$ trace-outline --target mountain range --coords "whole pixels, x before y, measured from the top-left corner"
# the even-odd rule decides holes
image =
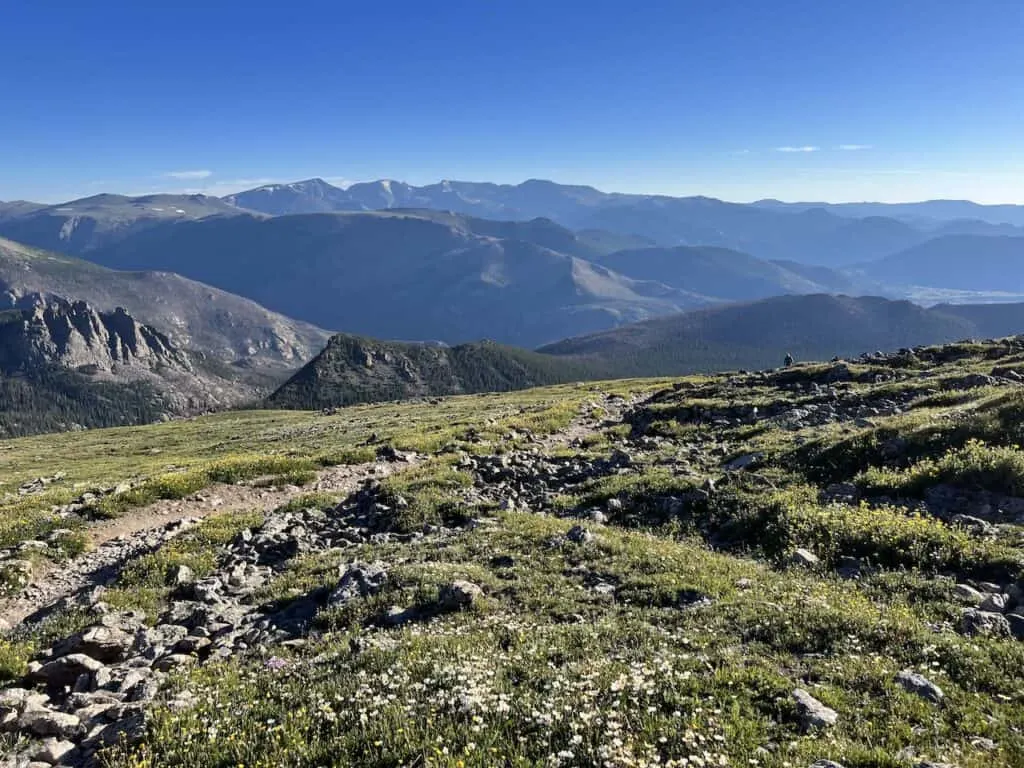
[[[586,242],[551,222],[496,222],[444,213],[391,211],[366,213],[296,215],[267,218],[252,216],[215,217],[148,229],[111,246],[90,252],[89,259],[112,268],[132,270],[171,270],[222,289],[248,297],[273,310],[324,327],[383,338],[461,342],[485,337],[525,347],[710,303],[712,299],[694,290],[626,277],[584,257],[596,254]]]
[[[511,185],[451,181],[419,187],[383,180],[342,188],[316,180],[267,186],[219,199],[202,195],[96,196],[52,206],[20,201],[0,204],[0,308],[9,308],[2,384],[8,403],[27,402],[22,414],[42,413],[42,423],[106,424],[117,417],[104,403],[125,399],[135,420],[194,412],[269,396],[269,405],[318,405],[519,387],[573,380],[775,365],[788,351],[802,359],[1024,331],[1024,235],[1013,206],[977,206],[942,200],[910,205],[733,204],[710,198],[620,194],[538,180]],[[44,407],[38,393],[65,404],[56,416]],[[112,329],[127,318],[127,347]],[[32,430],[29,415],[7,430]],[[112,399],[110,387],[128,387]]]
[[[330,334],[315,326],[268,311],[252,301],[168,272],[156,271],[125,272],[107,269],[91,262],[38,249],[0,238],[0,309],[32,307],[37,296],[84,301],[103,312],[122,307],[142,322],[160,329],[179,348],[201,353],[223,363],[235,365],[243,370],[282,370],[296,367],[309,359],[322,348]]]
[[[591,187],[558,184],[534,179],[515,185],[449,181],[417,187],[397,181],[385,180],[355,184],[341,190],[318,178],[290,184],[272,184],[227,197],[225,201],[239,207],[272,215],[336,211],[362,211],[401,208],[441,209],[479,217],[518,220],[545,217],[574,230],[591,228],[650,239],[660,246],[713,245],[740,250],[765,259],[789,259],[809,263],[841,266],[883,257],[942,234],[1024,235],[1024,206],[984,206],[960,201],[932,201],[915,204],[822,204],[761,201],[750,205],[725,202],[711,198],[605,193]]]
[[[799,361],[855,358],[866,352],[1016,334],[1024,329],[1024,304],[939,306],[927,309],[907,301],[814,294],[786,296],[691,311],[562,341],[533,352],[487,342],[454,346],[396,343],[341,334],[331,338],[325,350],[267,399],[270,406],[296,408],[323,408],[369,401],[516,389],[572,381],[650,376],[671,376],[724,370],[776,368],[789,353]]]

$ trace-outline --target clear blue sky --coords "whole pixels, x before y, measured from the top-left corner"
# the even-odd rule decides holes
[[[54,201],[106,191],[129,193],[192,190],[221,194],[265,182],[318,176],[340,181],[388,177],[421,184],[446,178],[514,182],[537,176],[621,191],[714,195],[728,199],[905,200],[939,197],[971,198],[984,202],[1024,202],[1024,3],[1019,0],[806,0],[618,0],[454,0],[409,2],[176,0],[162,3],[119,0],[7,0],[0,15],[0,198]]]

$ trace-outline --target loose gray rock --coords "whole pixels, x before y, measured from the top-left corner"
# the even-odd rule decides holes
[[[378,561],[371,563],[352,563],[342,567],[342,574],[337,586],[331,593],[328,599],[328,605],[334,605],[344,603],[356,598],[364,598],[375,594],[381,590],[387,582],[388,576],[385,563]]]
[[[820,759],[811,764],[808,768],[844,768],[844,766],[834,761],[827,759]]]
[[[70,639],[67,649],[69,652],[83,654],[101,662],[110,663],[122,660],[131,648],[134,640],[133,636],[115,626],[106,626],[100,625],[88,628]]]
[[[953,515],[950,519],[951,524],[960,526],[966,528],[972,533],[979,536],[985,536],[992,535],[996,529],[988,522],[981,518],[965,514],[959,513]]]
[[[66,740],[60,740],[53,738],[47,738],[34,749],[30,752],[30,756],[35,760],[52,765],[59,763],[72,752],[76,748],[73,742]]]
[[[985,611],[977,609],[968,609],[963,612],[961,623],[961,631],[966,635],[972,636],[1009,637],[1011,633],[1010,625],[1006,617],[999,613]]]
[[[419,615],[419,611],[413,607],[403,609],[397,606],[392,606],[383,617],[383,622],[385,626],[400,626],[416,619]]]
[[[591,542],[594,537],[592,533],[581,525],[575,525],[566,533],[566,539],[571,542],[578,544],[583,544]]]
[[[158,660],[154,663],[153,668],[158,671],[166,672],[177,667],[192,666],[196,664],[198,659],[194,656],[178,653],[173,653]]]
[[[748,468],[754,465],[763,458],[763,454],[759,453],[750,453],[734,458],[725,465],[726,470],[735,471]]]
[[[81,722],[77,716],[70,714],[42,709],[29,709],[20,718],[19,727],[40,736],[73,737],[81,734],[83,729]]]
[[[1006,609],[1009,597],[1004,594],[989,594],[978,607],[978,610],[986,612],[1003,613]]]
[[[807,730],[825,728],[834,725],[838,718],[838,713],[825,705],[803,689],[795,689],[792,694],[796,702],[802,726]]]
[[[35,681],[44,683],[53,688],[62,688],[73,685],[82,674],[93,674],[104,667],[103,663],[81,653],[73,653],[46,663],[30,674],[30,678]]]
[[[178,587],[191,584],[195,581],[195,575],[192,569],[186,565],[179,565],[170,569],[168,576],[168,580],[172,586]]]
[[[471,606],[484,595],[482,588],[471,582],[463,580],[456,580],[440,589],[438,602],[441,609],[447,611],[457,611]]]
[[[802,548],[797,548],[791,556],[791,562],[795,565],[803,567],[814,567],[820,563],[819,559],[812,551]]]
[[[903,687],[907,691],[918,695],[933,702],[938,703],[944,699],[944,693],[940,687],[932,682],[922,675],[911,670],[907,669],[900,672],[895,676],[895,681]]]
[[[982,593],[970,585],[961,583],[954,586],[953,594],[956,599],[964,603],[974,606],[978,606],[984,601],[985,597]]]

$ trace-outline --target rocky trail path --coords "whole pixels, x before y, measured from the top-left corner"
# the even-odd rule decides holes
[[[261,600],[259,590],[279,576],[295,556],[374,543],[430,543],[461,534],[462,529],[433,524],[411,533],[394,532],[392,501],[372,482],[415,466],[422,458],[384,449],[374,463],[325,469],[310,486],[270,489],[248,484],[211,486],[183,500],[157,502],[115,520],[92,523],[88,529],[95,547],[85,554],[46,570],[18,595],[0,605],[0,613],[11,626],[36,622],[55,610],[75,606],[87,612],[93,623],[38,653],[23,681],[0,691],[0,768],[41,768],[52,765],[91,768],[102,763],[103,748],[116,744],[131,745],[144,737],[148,707],[163,693],[167,674],[174,669],[255,652],[264,652],[280,643],[303,644],[320,610],[376,593],[387,579],[387,563],[342,562],[337,586],[300,595],[283,606]],[[104,602],[105,590],[133,559],[157,550],[212,513],[248,512],[265,511],[265,521],[218,548],[216,569],[201,578],[183,566],[167,576],[175,584],[169,601],[152,625],[136,612],[114,610]],[[545,436],[529,435],[531,456],[580,445],[585,438],[624,420],[627,410],[639,401],[595,393],[566,428]],[[433,612],[456,610],[472,602],[481,587],[457,580],[444,589]],[[337,507],[279,510],[286,502],[312,491],[324,491],[344,498]],[[388,627],[419,619],[423,608],[393,609],[379,620]],[[469,459],[478,477],[488,474],[489,458]],[[14,734],[18,739],[4,750],[3,734]],[[187,698],[171,703],[188,707]],[[522,477],[525,484],[544,481]]]
[[[42,563],[38,565],[29,584],[18,594],[0,601],[0,629],[42,619],[56,606],[96,587],[107,585],[115,580],[126,563],[160,547],[208,515],[260,511],[268,513],[296,497],[317,491],[345,495],[355,490],[364,480],[382,478],[415,464],[417,460],[411,456],[400,462],[381,461],[333,467],[319,472],[316,481],[303,487],[287,486],[280,488],[259,487],[251,483],[229,485],[214,484],[184,499],[158,501],[114,519],[97,521],[86,528],[92,548],[84,554],[62,563]]]
[[[289,486],[278,488],[259,487],[252,482],[231,485],[214,484],[184,499],[158,501],[114,519],[90,523],[87,530],[91,547],[86,553],[62,563],[42,562],[37,565],[27,586],[14,596],[0,600],[0,631],[44,618],[55,608],[97,587],[105,586],[115,581],[127,562],[158,549],[208,515],[259,511],[269,513],[296,497],[318,491],[342,496],[354,492],[365,480],[380,479],[418,463],[418,457],[399,455],[397,461],[380,460],[363,464],[332,467],[319,472],[316,481],[303,487]],[[568,426],[561,430],[535,439],[537,446],[546,451],[569,447],[611,425],[620,423],[627,410],[642,401],[642,396],[628,399],[596,393]]]

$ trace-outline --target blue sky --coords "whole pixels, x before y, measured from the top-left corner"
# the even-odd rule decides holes
[[[1024,203],[1024,7],[1019,0],[807,1],[649,0],[474,0],[359,2],[179,0],[171,4],[115,0],[8,0],[3,9],[0,72],[0,199],[62,200],[109,190],[125,193],[197,190],[219,195],[267,182],[321,176],[337,182],[388,177],[424,184],[444,178],[514,182],[537,177],[619,191],[711,195],[727,199],[906,200],[941,197]]]

